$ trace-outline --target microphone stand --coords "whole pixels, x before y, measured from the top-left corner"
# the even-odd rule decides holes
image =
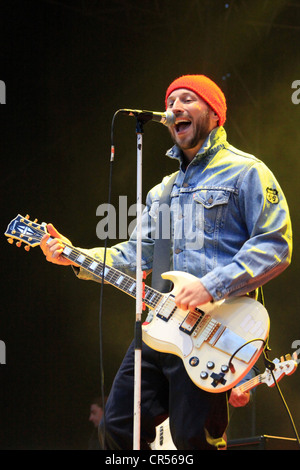
[[[134,411],[133,434],[133,450],[140,450],[140,446],[141,394],[141,368],[142,346],[142,325],[141,321],[143,308],[143,287],[142,256],[142,161],[143,139],[143,125],[147,123],[151,118],[151,117],[141,113],[136,113],[136,120],[137,148],[137,235],[136,264],[136,309],[135,332],[135,346],[134,369]]]

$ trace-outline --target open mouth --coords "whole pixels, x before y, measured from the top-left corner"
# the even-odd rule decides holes
[[[175,129],[177,134],[179,134],[185,132],[191,125],[191,121],[187,120],[178,120],[175,124]]]

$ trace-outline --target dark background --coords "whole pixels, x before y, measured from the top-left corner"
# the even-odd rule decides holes
[[[41,221],[51,222],[77,246],[92,247],[101,243],[96,236],[96,208],[107,200],[112,115],[121,107],[164,111],[164,92],[173,79],[184,73],[204,73],[216,81],[227,95],[228,115],[225,127],[231,144],[263,159],[277,176],[289,202],[294,232],[294,253],[291,268],[264,288],[266,305],[271,318],[270,359],[296,350],[292,343],[300,338],[299,311],[299,124],[300,106],[292,103],[292,83],[300,78],[300,1],[270,0],[235,1],[205,0],[84,1],[0,0],[0,79],[6,83],[6,104],[0,108],[1,188],[1,224],[3,234],[9,222],[19,213]],[[88,421],[90,399],[101,392],[99,316],[100,286],[95,283],[76,280],[70,268],[58,267],[46,262],[39,247],[27,252],[8,243],[3,235],[1,242],[2,301],[1,305],[0,338],[6,345],[6,364],[0,365],[0,449],[85,449],[93,426]],[[103,323],[102,327],[105,387],[107,392],[133,334],[135,301],[107,285],[104,291]],[[254,422],[250,425],[242,415],[250,410],[236,410],[232,431],[233,438],[259,434],[294,437],[289,418],[276,390],[263,385],[257,389]],[[113,204],[117,207],[119,195],[128,195],[128,206],[136,202],[136,140],[135,119],[119,116],[115,124],[116,156],[113,173]],[[176,164],[164,157],[165,150],[171,146],[167,128],[151,122],[145,127],[143,158],[143,195],[166,174],[177,170]],[[294,375],[285,378],[279,383],[296,425],[300,425],[299,389],[300,377],[297,370]]]

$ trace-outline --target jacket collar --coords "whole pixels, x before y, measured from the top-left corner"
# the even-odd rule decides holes
[[[227,135],[225,130],[222,126],[216,128],[212,130],[208,136],[200,149],[190,164],[196,164],[205,157],[207,157],[211,155],[215,155],[220,149],[224,147],[227,142]],[[180,148],[176,144],[166,152],[166,156],[180,161],[181,165],[184,164],[183,154]]]

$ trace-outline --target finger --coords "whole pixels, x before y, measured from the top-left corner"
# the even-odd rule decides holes
[[[59,243],[56,243],[50,247],[46,253],[46,260],[50,262],[55,264],[66,265],[70,265],[71,263],[70,261],[66,259],[63,255],[63,251],[64,247]]]
[[[193,299],[195,303],[194,295],[193,291],[187,286],[184,286],[175,297],[175,302],[177,306],[183,310],[187,310],[192,307]]]
[[[64,248],[64,247],[60,241],[56,239],[55,239],[51,241],[48,246],[49,254],[54,258],[58,258],[61,254]]]
[[[45,234],[42,239],[40,245],[41,248],[48,261],[52,260],[52,258],[58,258],[62,252],[64,248],[64,246],[60,240],[58,239],[52,239],[50,238],[50,234]]]
[[[47,243],[50,237],[50,233],[49,235],[48,233],[44,235],[41,240],[40,245],[41,248],[45,255],[46,253],[47,247]]]
[[[176,304],[178,308],[184,311],[185,311],[189,310],[189,306],[188,304],[184,304],[180,303],[182,304]]]
[[[51,250],[51,252],[55,251],[55,246],[56,248],[59,243],[58,239],[51,239],[49,233],[42,238],[40,246],[45,255],[48,255]]]
[[[51,224],[47,224],[47,230],[50,235],[55,238],[62,238],[62,236],[53,225],[53,224],[49,223]]]
[[[188,310],[189,306],[189,302],[186,296],[182,296],[175,297],[175,302],[178,308],[182,309],[183,310]]]
[[[250,393],[248,392],[240,392],[237,390],[233,389],[234,391],[235,392],[231,394],[229,402],[232,406],[237,407],[242,407],[246,405],[249,401],[250,397]]]
[[[198,305],[199,307],[199,302],[197,298],[193,297],[194,298],[190,300],[188,305],[190,310],[194,310]]]

